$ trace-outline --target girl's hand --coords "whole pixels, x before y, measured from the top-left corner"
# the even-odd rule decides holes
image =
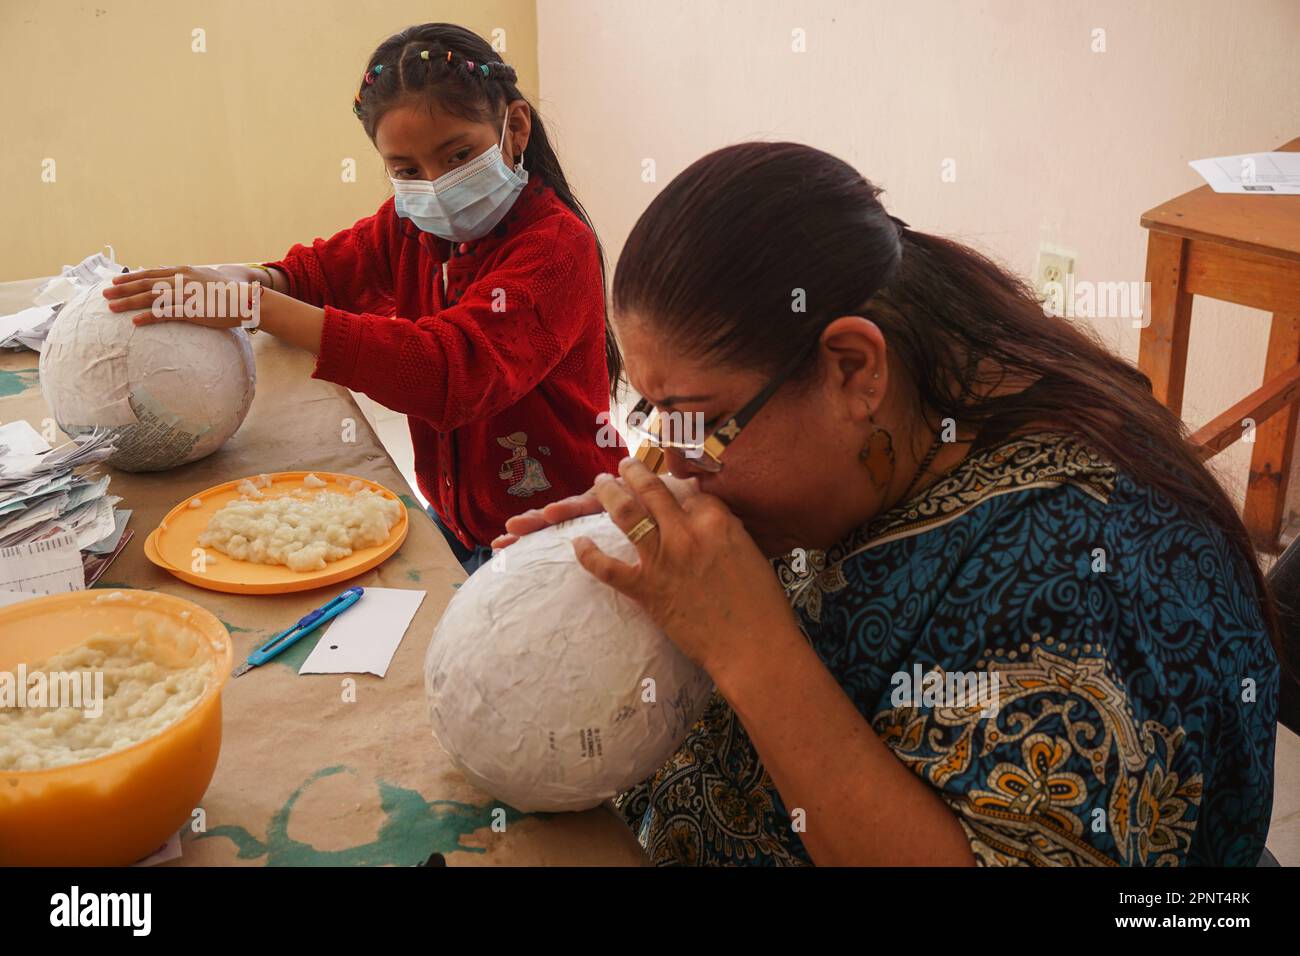
[[[656,526],[635,543],[640,560],[632,565],[606,555],[587,537],[574,540],[576,558],[588,572],[640,604],[686,655],[707,670],[719,684],[719,670],[742,667],[757,653],[780,652],[774,643],[798,638],[793,613],[771,567],[739,520],[718,497],[700,492],[695,484],[680,501],[660,478],[632,457],[620,463],[621,480],[599,475],[593,492],[619,528],[629,533],[647,516]]]
[[[507,519],[505,526],[507,533],[497,537],[491,543],[492,549],[501,549],[515,542],[522,536],[552,525],[584,516],[601,512],[604,508],[593,487],[585,493],[551,502],[540,509],[532,509]],[[679,500],[698,491],[696,481],[665,476],[662,480]],[[614,479],[622,485],[624,479]]]
[[[592,489],[580,495],[567,497],[548,504],[539,509],[532,509],[511,517],[505,523],[506,533],[495,538],[490,544],[493,549],[504,548],[517,541],[522,536],[571,519],[600,512],[602,508]]]
[[[239,275],[212,268],[180,266],[143,270],[117,275],[103,293],[110,302],[110,310],[117,312],[147,309],[152,311],[134,317],[135,324],[142,325],[156,322],[183,320],[211,328],[232,328],[248,324],[252,315],[251,294],[251,270],[236,266]],[[176,277],[181,275],[181,295],[177,298]],[[160,298],[158,309],[169,314],[158,314],[152,309]],[[196,306],[200,314],[185,314]],[[202,294],[192,293],[196,287]]]

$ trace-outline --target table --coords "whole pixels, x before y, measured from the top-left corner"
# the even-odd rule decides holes
[[[1254,441],[1243,519],[1258,549],[1277,553],[1293,457],[1300,387],[1300,196],[1218,194],[1205,185],[1145,212],[1140,224],[1149,230],[1146,279],[1150,284],[1149,324],[1140,331],[1139,367],[1151,380],[1156,398],[1181,417],[1193,296],[1200,295],[1272,312],[1263,385],[1210,421],[1191,437],[1206,460],[1245,436],[1253,435]],[[1283,151],[1300,151],[1299,137],[1277,148]]]
[[[428,593],[384,679],[368,675],[297,675],[296,669],[316,642],[314,634],[273,661],[226,685],[222,753],[196,825],[182,831],[182,857],[171,865],[414,865],[441,851],[449,866],[491,864],[642,865],[645,859],[630,830],[604,807],[579,814],[520,814],[468,785],[433,739],[425,708],[422,666],[429,635],[464,574],[347,390],[310,377],[312,356],[261,333],[253,337],[258,379],[256,397],[242,427],[222,449],[205,459],[167,472],[132,474],[111,469],[110,490],[131,510],[135,536],[96,587],[159,590],[189,599],[214,613],[232,633],[237,660],[347,585],[287,595],[249,596],[207,591],[182,582],[145,560],[142,541],[174,504],[218,482],[266,471],[308,469],[354,474],[383,484],[401,496],[410,511],[410,533],[400,550],[382,565],[348,584],[424,589]],[[0,422],[24,418],[40,431],[48,412],[39,390],[36,352],[0,350]],[[0,315],[26,307],[39,280],[0,283]],[[349,421],[355,429],[355,441],[341,440]],[[345,679],[356,682],[354,694],[346,694]]]

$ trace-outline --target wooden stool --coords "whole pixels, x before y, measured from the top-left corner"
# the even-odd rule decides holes
[[[1277,553],[1291,469],[1300,392],[1300,196],[1217,194],[1206,184],[1144,213],[1140,224],[1149,230],[1146,278],[1150,284],[1149,323],[1140,334],[1139,367],[1151,380],[1155,396],[1181,418],[1193,295],[1205,296],[1272,312],[1264,384],[1191,435],[1206,460],[1250,433],[1250,422],[1255,423],[1252,459],[1243,519],[1258,549]],[[1300,152],[1299,137],[1277,149]]]

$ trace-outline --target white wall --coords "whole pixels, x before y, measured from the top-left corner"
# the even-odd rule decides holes
[[[805,141],[845,158],[887,191],[886,206],[919,229],[959,236],[1026,274],[1033,269],[1040,241],[1075,251],[1077,278],[1099,281],[1142,280],[1147,236],[1138,221],[1142,212],[1201,183],[1188,159],[1272,148],[1300,134],[1300,4],[1292,0],[1184,0],[1063,2],[1059,0],[706,0],[538,0],[540,111],[555,131],[565,170],[594,219],[613,263],[634,221],[660,187],[705,151],[750,138]],[[1257,386],[1263,367],[1268,318],[1260,312],[1197,300],[1184,415],[1197,427]],[[1139,335],[1125,319],[1096,323],[1106,341],[1135,361]],[[1242,496],[1250,447],[1239,444],[1218,459],[1225,482]],[[1105,29],[1106,52],[1091,52],[1094,28]],[[656,161],[657,182],[642,182],[644,159]],[[956,162],[956,182],[941,181],[941,163]],[[796,29],[806,35],[806,53],[792,52]]]

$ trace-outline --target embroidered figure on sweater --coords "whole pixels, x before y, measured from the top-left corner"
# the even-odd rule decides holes
[[[504,437],[497,437],[497,442],[503,447],[511,451],[511,457],[503,463],[498,476],[503,480],[515,482],[506,490],[512,496],[526,497],[552,488],[538,459],[528,456],[526,432],[516,432]]]

